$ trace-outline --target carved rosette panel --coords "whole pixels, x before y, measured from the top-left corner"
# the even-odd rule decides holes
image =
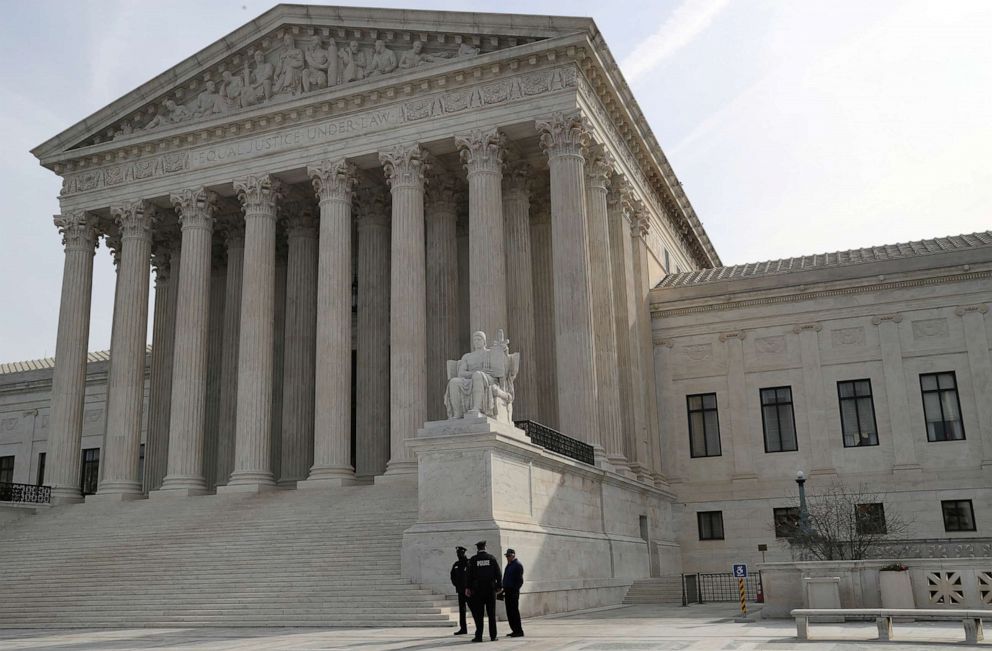
[[[337,161],[325,160],[313,165],[307,166],[308,174],[312,182],[316,197],[320,202],[333,201],[351,202],[354,188],[357,183],[357,167],[349,161],[343,159]]]
[[[154,226],[159,221],[156,208],[142,200],[138,200],[110,206],[110,213],[121,234],[122,239],[138,239],[151,240]]]
[[[506,143],[506,136],[498,128],[489,128],[487,129],[475,129],[467,133],[456,135],[454,139],[456,147],[460,149],[460,156],[466,170],[469,175],[477,173],[496,173],[501,171],[503,166]]]
[[[194,189],[185,189],[170,195],[170,200],[178,216],[182,229],[197,229],[212,230],[217,200],[217,194],[202,187]]]
[[[585,167],[585,171],[587,188],[590,188],[606,192],[610,183],[610,177],[614,168],[615,161],[612,155],[601,145],[596,144],[588,148],[588,153]]]
[[[62,236],[62,243],[66,250],[81,250],[95,253],[97,238],[97,231],[95,227],[96,220],[84,211],[74,211],[66,214],[53,216],[54,224]]]
[[[397,145],[384,151],[380,152],[379,156],[387,181],[392,188],[403,187],[424,187],[425,176],[430,167],[425,153],[419,144],[409,144],[407,145]]]
[[[246,216],[264,216],[275,219],[276,215],[276,205],[279,199],[283,194],[283,187],[281,182],[267,174],[262,175],[250,175],[234,180],[233,184],[238,198],[241,203]]]
[[[536,121],[535,126],[540,134],[540,144],[547,156],[575,156],[584,158],[585,150],[589,143],[590,138],[589,127],[587,122],[579,112],[568,113],[554,112],[550,118]]]

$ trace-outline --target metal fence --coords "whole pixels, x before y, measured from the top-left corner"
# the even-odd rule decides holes
[[[50,503],[51,497],[51,487],[47,486],[39,486],[16,483],[0,482],[0,502],[32,503],[45,504]]]
[[[726,573],[705,573],[690,575],[683,575],[684,589],[686,593],[685,600],[689,603],[724,602],[739,602],[738,580],[731,572]],[[748,601],[758,601],[758,594],[761,590],[761,580],[760,573],[752,575],[745,579],[745,587]]]
[[[590,465],[595,465],[594,452],[592,446],[567,436],[535,421],[529,420],[521,420],[514,423],[516,427],[524,431],[533,443],[549,450]]]

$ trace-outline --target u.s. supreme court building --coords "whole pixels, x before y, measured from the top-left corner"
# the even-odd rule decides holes
[[[792,558],[774,523],[796,507],[796,470],[807,473],[808,486],[870,484],[885,511],[912,515],[907,544],[992,556],[992,232],[724,267],[592,19],[281,4],[34,149],[39,162],[64,180],[55,227],[66,252],[55,358],[0,366],[0,484],[8,499],[50,496],[52,507],[4,502],[0,524],[0,625],[226,624],[448,624],[452,619],[448,573],[456,548],[485,538],[495,556],[512,546],[528,568],[521,607],[526,615],[617,604],[637,580],[728,570],[731,563]],[[110,352],[88,351],[94,252],[100,241],[112,251],[117,271]]]

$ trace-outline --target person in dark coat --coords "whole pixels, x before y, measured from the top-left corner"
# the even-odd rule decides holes
[[[486,551],[486,541],[481,541],[476,544],[478,552],[468,561],[466,594],[469,598],[476,629],[473,642],[482,642],[483,614],[487,615],[489,620],[489,631],[490,639],[495,641],[497,637],[495,610],[496,593],[500,590],[502,581],[501,570],[497,559]]]
[[[455,548],[458,560],[451,567],[450,579],[458,596],[459,608],[459,615],[460,629],[453,634],[458,635],[467,634],[467,624],[466,611],[468,603],[468,598],[465,593],[467,587],[467,571],[468,559],[466,553],[466,548],[460,546]]]
[[[508,637],[524,637],[519,610],[520,591],[523,584],[524,567],[516,557],[515,550],[509,547],[505,553],[507,563],[502,577],[502,586],[508,622],[511,628],[511,632]]]

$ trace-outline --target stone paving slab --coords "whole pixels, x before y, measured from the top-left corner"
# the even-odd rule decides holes
[[[525,639],[500,638],[496,643],[471,644],[468,636],[453,637],[449,628],[357,628],[353,629],[285,628],[27,629],[0,630],[0,651],[27,650],[106,651],[172,649],[203,651],[308,651],[351,649],[363,651],[427,651],[433,649],[471,648],[546,651],[569,649],[580,651],[788,651],[792,649],[819,651],[895,648],[904,651],[964,648],[992,648],[992,640],[974,646],[966,645],[961,624],[942,622],[896,623],[894,643],[873,641],[876,631],[874,622],[811,625],[814,641],[798,642],[793,620],[765,620],[735,624],[732,604],[707,604],[685,608],[666,606],[630,606],[571,615],[536,618],[524,621]],[[508,632],[505,622],[500,622],[500,635]]]

